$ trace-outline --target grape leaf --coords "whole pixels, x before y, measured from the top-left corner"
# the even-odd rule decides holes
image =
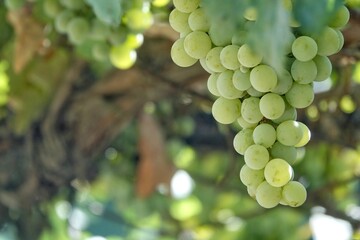
[[[255,51],[261,53],[265,62],[277,70],[281,69],[283,65],[285,53],[285,49],[290,37],[291,30],[289,24],[290,19],[288,13],[283,6],[280,1],[263,1],[255,1],[254,4],[258,11],[258,20],[246,31],[249,31],[247,41],[253,47]]]
[[[98,19],[102,21],[107,24],[111,25],[115,27],[119,26],[121,18],[123,13],[121,5],[122,4],[122,0],[101,0],[103,1],[95,0],[86,0],[87,3],[92,7],[94,12]]]
[[[313,35],[319,33],[327,24],[330,18],[343,3],[343,0],[315,0],[317,1],[309,0],[294,0],[293,4],[293,10],[295,18],[301,25],[301,31],[305,34]]]

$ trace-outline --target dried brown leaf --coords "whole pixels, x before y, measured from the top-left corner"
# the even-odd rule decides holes
[[[15,52],[13,60],[13,67],[15,72],[18,73],[22,71],[23,69],[34,56],[39,49],[41,48],[44,37],[43,33],[43,29],[42,25],[33,18],[30,11],[25,8],[15,11],[9,11],[8,16],[8,20],[12,25],[15,31],[16,36],[15,41]]]
[[[147,197],[153,193],[158,185],[163,184],[169,186],[175,168],[168,159],[165,146],[165,142],[161,127],[154,117],[154,116],[144,112],[140,115],[139,122],[139,148],[140,160],[137,171],[137,177],[136,192],[138,196],[143,198]]]

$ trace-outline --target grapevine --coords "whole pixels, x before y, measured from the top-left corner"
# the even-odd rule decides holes
[[[280,70],[264,59],[262,53],[253,48],[240,33],[246,33],[247,28],[238,28],[235,35],[230,35],[219,33],[205,10],[200,0],[172,0],[175,7],[170,14],[169,22],[173,29],[178,32],[180,37],[173,45],[171,52],[171,56],[175,64],[182,67],[189,67],[199,61],[203,68],[210,73],[207,84],[209,92],[216,97],[212,107],[212,114],[215,120],[222,124],[237,124],[242,128],[235,136],[233,142],[235,151],[244,156],[245,163],[240,171],[240,180],[248,188],[248,192],[263,208],[273,208],[279,204],[297,207],[304,203],[307,195],[305,186],[300,182],[294,180],[293,164],[296,160],[297,149],[304,146],[309,142],[311,135],[309,128],[302,122],[297,121],[297,109],[307,108],[314,100],[313,81],[322,81],[329,78],[333,67],[328,57],[340,51],[344,42],[343,36],[340,31],[347,23],[349,19],[349,10],[344,6],[340,6],[336,13],[318,35],[314,35],[302,32],[300,28],[301,24],[295,21],[292,11],[292,1],[283,1],[281,7],[287,11],[292,32],[287,43],[286,62]],[[243,17],[246,25],[256,24],[257,18],[257,9],[251,6],[244,11]]]

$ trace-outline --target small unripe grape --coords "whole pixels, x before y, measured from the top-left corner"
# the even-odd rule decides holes
[[[116,67],[120,69],[127,69],[133,66],[136,60],[137,56],[137,54],[135,50],[127,48],[126,46],[120,45],[118,46],[113,46],[110,51],[110,60],[112,64]]]
[[[90,27],[88,21],[85,19],[80,17],[76,17],[76,18],[71,19],[67,26],[67,31],[70,41],[75,44],[79,44],[81,43],[87,38],[90,31]]]
[[[152,13],[147,11],[144,11],[140,9],[134,9],[136,8],[129,10],[125,13],[123,20],[126,25],[127,26],[132,30],[138,32],[142,32],[147,29],[152,25],[154,21]]]

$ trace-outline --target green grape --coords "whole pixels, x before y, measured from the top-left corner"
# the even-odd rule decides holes
[[[318,48],[316,43],[315,40],[310,37],[306,36],[301,36],[297,38],[293,41],[292,48],[292,52],[294,56],[297,60],[305,62],[310,60],[314,58],[316,56]]]
[[[221,64],[220,55],[221,52],[223,48],[221,47],[216,47],[214,48],[213,48],[207,53],[206,58],[206,64],[211,71],[216,72],[222,72],[226,70],[226,68]]]
[[[261,113],[259,105],[260,101],[260,99],[256,97],[250,97],[245,99],[244,98],[241,108],[241,115],[247,122],[252,123],[257,123],[261,120],[263,119],[263,115]]]
[[[172,46],[170,54],[172,59],[175,64],[181,67],[188,67],[194,65],[197,61],[197,59],[190,57],[186,52],[184,48],[184,38],[179,38],[181,39],[176,40]]]
[[[133,66],[137,58],[137,54],[136,51],[127,47],[122,45],[117,45],[119,46],[113,46],[110,50],[110,52],[109,57],[112,64],[116,67],[120,69],[128,69]]]
[[[110,29],[108,25],[99,20],[100,19],[94,18],[91,24],[91,28],[90,35],[91,39],[98,41],[103,41],[107,39],[110,35]]]
[[[12,10],[16,10],[20,8],[25,4],[25,0],[5,0],[5,5],[7,9]]]
[[[323,81],[329,78],[331,74],[332,70],[332,66],[331,62],[328,57],[324,56],[317,55],[313,60],[316,65],[317,70],[317,74],[314,81]]]
[[[325,27],[321,33],[315,40],[318,46],[318,54],[322,56],[329,56],[334,54],[338,52],[341,48],[342,43],[341,45],[342,40],[338,33],[335,29],[329,27]]]
[[[235,151],[242,155],[244,155],[244,154],[248,147],[254,144],[252,134],[253,136],[253,129],[249,128],[247,128],[242,130],[236,134],[233,140],[233,144]]]
[[[275,143],[276,139],[276,132],[275,128],[271,125],[266,123],[262,123],[255,127],[253,134],[253,139],[255,144],[261,145],[268,149],[270,147]]]
[[[277,136],[277,140],[284,145],[289,146],[293,146],[299,143],[303,136],[303,132],[300,126],[299,122],[292,120],[288,120],[279,124],[276,130]]]
[[[296,207],[300,206],[305,202],[307,197],[307,193],[305,187],[299,182],[295,181],[291,181],[285,185],[282,189],[282,200],[290,206],[292,207]]]
[[[188,13],[192,12],[199,7],[200,3],[200,0],[173,0],[173,3],[176,8],[180,11],[183,12]]]
[[[238,123],[240,127],[244,129],[247,128],[254,128],[259,124],[257,123],[250,123],[245,120],[241,115],[237,120]]]
[[[255,144],[250,146],[245,150],[244,157],[245,162],[249,168],[251,168],[255,170],[259,170],[264,168],[267,164],[269,161],[269,153],[267,149],[264,146]]]
[[[151,2],[154,7],[163,7],[169,4],[170,0],[154,0]]]
[[[188,18],[188,24],[191,30],[194,31],[202,31],[206,32],[209,31],[210,25],[210,23],[208,17],[207,18],[205,11],[204,12],[203,8],[198,8],[191,13]]]
[[[276,141],[273,145],[270,150],[270,154],[272,157],[273,158],[278,158],[283,159],[289,163],[291,165],[295,163],[297,156],[297,151],[295,147],[293,146],[287,146],[280,143],[281,142]]]
[[[240,179],[242,183],[248,187],[256,187],[260,185],[264,180],[264,175],[263,170],[255,170],[251,168],[245,164],[246,165],[243,165],[240,171]]]
[[[87,20],[81,17],[77,17],[72,19],[71,19],[67,26],[67,30],[68,36],[70,40],[73,44],[80,44],[87,38],[89,33],[90,33],[90,28],[89,24]]]
[[[200,31],[195,31],[190,33],[185,37],[184,44],[184,48],[188,55],[194,58],[199,59],[205,57],[206,57],[207,53],[211,50],[212,45],[211,40],[207,33]]]
[[[339,7],[339,8],[335,14],[331,19],[329,23],[329,26],[335,28],[343,28],[348,22],[350,18],[350,13],[347,7],[343,5]]]
[[[118,45],[122,44],[125,40],[128,34],[128,33],[127,29],[123,27],[118,27],[120,28],[114,29],[114,30],[110,32],[109,36],[109,40],[112,45]]]
[[[260,64],[262,60],[262,56],[257,53],[254,52],[249,45],[245,44],[241,46],[238,51],[238,59],[241,65],[250,68],[254,67]]]
[[[305,108],[309,106],[313,102],[314,98],[314,94],[313,87],[309,84],[301,84],[294,82],[291,88],[285,95],[287,102],[292,106],[296,108]]]
[[[274,119],[272,119],[273,122],[279,124],[287,120],[296,120],[297,118],[297,113],[296,109],[288,104],[285,104],[285,110],[282,116],[278,118]]]
[[[293,146],[298,147],[302,147],[306,145],[310,140],[311,136],[311,133],[308,127],[303,123],[302,122],[298,122],[302,131],[302,137],[300,141],[296,144]]]
[[[248,73],[249,72],[250,74],[250,68],[248,68],[244,66],[240,65],[240,71],[244,73]]]
[[[169,15],[169,23],[172,28],[176,31],[180,33],[190,33],[191,31],[190,27],[188,23],[189,15],[191,14],[182,12],[175,8],[175,9],[172,10]]]
[[[134,8],[129,10],[125,12],[123,19],[124,22],[127,27],[133,31],[138,32],[142,32],[149,28],[152,24],[153,24],[154,20],[152,13],[148,11],[143,11],[142,9],[138,9]]]
[[[240,48],[236,45],[229,45],[225,47],[224,47],[221,52],[220,54],[220,58],[222,65],[226,68],[231,70],[235,70],[239,68],[240,66],[240,64],[237,57],[237,53],[239,49]]]
[[[200,64],[204,70],[211,74],[214,73],[214,72],[210,70],[208,66],[206,64],[206,57],[199,59]]]
[[[212,41],[215,46],[219,46],[223,47],[231,44],[231,41],[233,36],[232,31],[228,31],[226,27],[225,29],[224,26],[219,23],[212,23],[210,26],[208,33]]]
[[[232,79],[233,75],[233,71],[229,70],[227,70],[219,74],[217,81],[217,87],[218,91],[222,97],[229,99],[233,99],[240,98],[244,95],[244,92],[239,90],[234,87]]]
[[[337,52],[339,52],[342,48],[344,44],[344,37],[341,31],[337,29],[335,29],[336,32],[338,36],[339,42],[339,44]]]
[[[254,7],[249,7],[245,9],[244,14],[244,18],[249,21],[256,21],[258,13],[257,15],[257,9]]]
[[[261,97],[259,105],[260,109],[261,112],[263,116],[269,119],[275,119],[281,117],[285,110],[285,103],[283,99],[280,95],[273,93],[268,93]]]
[[[253,197],[251,198],[256,199],[256,193],[257,185],[256,187],[252,186],[248,186],[250,187],[247,187],[247,191],[250,197]]]
[[[240,116],[241,102],[239,99],[228,99],[221,97],[220,97],[213,103],[212,108],[212,114],[215,120],[220,123],[225,124],[229,124],[233,122]]]
[[[141,33],[128,33],[126,37],[124,43],[123,41],[123,45],[127,46],[128,48],[135,49],[139,48],[143,43],[144,39],[144,35]]]
[[[250,80],[251,84],[257,91],[264,92],[272,91],[276,86],[277,84],[277,75],[275,71],[270,66],[266,65],[259,65],[257,66],[251,70],[250,75]]]
[[[61,13],[56,16],[54,24],[55,24],[55,29],[60,33],[65,33],[67,32],[67,28],[68,24],[73,17],[74,17],[74,13],[68,10],[63,10]]]
[[[278,187],[271,186],[270,184],[265,181],[264,181],[257,187],[256,192],[256,200],[260,206],[264,207],[265,208],[272,208],[278,205],[282,197],[281,192],[282,194],[282,189]]]
[[[240,69],[236,70],[235,69],[233,76],[233,81],[234,87],[242,91],[246,91],[247,90],[251,87],[250,76],[250,72],[243,73]]]
[[[46,15],[51,18],[55,18],[62,10],[62,8],[58,2],[57,0],[44,0],[43,4],[43,8]]]
[[[264,93],[262,92],[257,91],[257,90],[252,87],[251,86],[248,90],[247,88],[247,92],[250,96],[255,97],[260,97],[264,95]]]
[[[291,68],[291,74],[294,80],[299,83],[302,84],[307,84],[312,83],[315,79],[317,75],[317,68],[315,62],[312,60],[306,61],[308,62],[304,62],[297,60],[295,60],[292,65]]]
[[[284,47],[285,51],[285,53],[286,55],[292,53],[292,45],[296,38],[294,34],[290,32],[289,32],[287,41],[286,42]]]
[[[109,55],[109,51],[110,49],[108,45],[106,43],[102,42],[99,42],[95,44],[94,45],[92,48],[92,56],[93,56],[95,60],[99,61],[103,61],[107,59]]]
[[[212,73],[208,78],[207,83],[207,87],[210,93],[214,95],[214,96],[218,96],[219,98],[220,94],[217,88],[217,81],[220,74],[218,73]]]
[[[276,86],[271,92],[281,95],[286,94],[284,93],[288,92],[291,87],[293,83],[293,79],[291,75],[288,71],[284,70],[280,75],[279,73],[277,84]]]
[[[279,158],[277,158],[270,160],[266,165],[264,171],[264,175],[267,182],[272,186],[277,187],[281,187],[288,183],[292,178],[293,176],[293,170],[289,163],[288,162],[284,160]]]
[[[82,0],[60,0],[60,3],[65,7],[72,10],[78,10],[84,7],[84,1]]]

